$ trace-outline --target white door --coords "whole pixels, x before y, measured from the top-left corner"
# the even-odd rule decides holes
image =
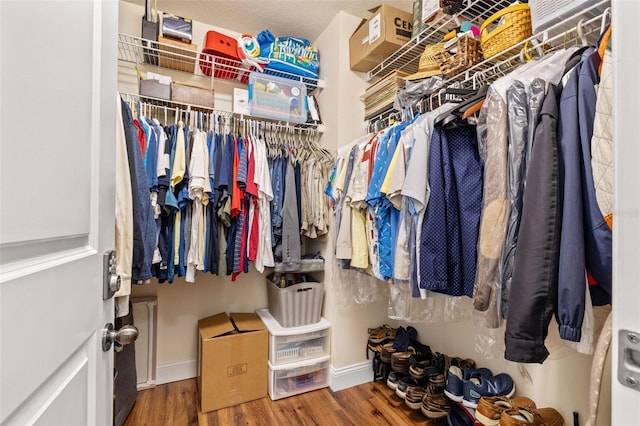
[[[615,179],[614,234],[614,277],[612,361],[612,426],[640,425],[640,380],[635,390],[622,385],[618,378],[620,364],[618,360],[621,353],[626,360],[622,363],[631,368],[633,374],[623,374],[621,380],[640,378],[640,343],[629,345],[626,334],[619,341],[618,334],[620,330],[635,331],[640,340],[640,280],[638,270],[640,255],[640,118],[640,85],[638,81],[640,74],[640,59],[638,52],[640,37],[637,27],[637,20],[640,15],[640,2],[633,0],[614,0],[612,5],[613,19],[612,35],[614,67],[614,151]],[[621,350],[621,345],[627,345],[629,350],[626,354]]]
[[[102,300],[103,253],[114,246],[114,168],[117,73],[117,1],[22,1],[0,0],[0,342],[0,425],[108,425],[112,423],[113,353],[101,351],[102,327],[113,320],[114,300]]]

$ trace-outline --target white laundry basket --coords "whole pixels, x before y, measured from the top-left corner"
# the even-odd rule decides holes
[[[268,307],[269,311],[282,327],[296,327],[319,322],[321,318],[321,312],[324,289],[323,283],[313,282],[305,282],[292,285],[282,288],[279,287],[271,281],[267,279],[268,293]]]

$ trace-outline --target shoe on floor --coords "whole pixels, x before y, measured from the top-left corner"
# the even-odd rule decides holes
[[[504,410],[501,415],[499,425],[502,426],[564,426],[564,420],[558,411],[552,408],[531,409],[523,408]]]
[[[405,374],[392,371],[393,372],[390,372],[387,378],[386,384],[390,389],[394,390],[397,388],[399,380],[408,376],[405,375]]]
[[[426,391],[426,386],[409,386],[406,392],[405,401],[406,405],[410,408],[414,410],[419,410],[422,406],[422,402],[424,395]]]
[[[462,403],[467,407],[476,408],[481,397],[486,396],[501,396],[512,397],[515,392],[515,384],[510,376],[504,372],[495,376],[488,377],[481,375],[472,377],[468,380],[463,381],[463,399]]]
[[[398,382],[397,386],[395,390],[396,395],[402,399],[406,399],[406,393],[410,387],[420,386],[424,386],[424,381],[417,380],[412,377],[407,375],[401,378]]]
[[[447,415],[447,421],[449,426],[474,426],[476,423],[474,417],[474,410],[470,408],[466,407],[459,403],[453,403],[453,404]]]
[[[493,373],[488,368],[470,369],[462,369],[458,366],[452,365],[447,372],[446,387],[444,393],[452,400],[458,402],[462,402],[463,398],[463,386],[464,382],[469,380],[474,377],[486,376],[487,377],[492,377]]]
[[[476,419],[485,426],[497,426],[499,425],[502,412],[511,409],[522,408],[533,409],[537,408],[535,402],[526,397],[521,397],[509,398],[501,396],[494,397],[484,397],[480,398],[475,415]]]
[[[431,389],[428,387],[423,397],[421,409],[422,413],[427,417],[431,419],[441,419],[446,417],[455,403],[452,402],[441,393],[431,393]]]

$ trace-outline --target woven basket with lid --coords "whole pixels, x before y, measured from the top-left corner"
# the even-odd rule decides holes
[[[501,10],[488,18],[481,26],[481,44],[484,58],[488,59],[532,36],[532,30],[530,9],[528,4],[516,4]]]

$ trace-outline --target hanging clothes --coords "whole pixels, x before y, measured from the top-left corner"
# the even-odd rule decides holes
[[[431,191],[421,230],[420,253],[420,287],[430,290],[456,296],[464,295],[472,297],[476,270],[476,246],[478,242],[478,226],[482,201],[482,165],[478,151],[475,126],[465,126],[451,129],[435,128],[432,135],[429,158],[429,182]]]

